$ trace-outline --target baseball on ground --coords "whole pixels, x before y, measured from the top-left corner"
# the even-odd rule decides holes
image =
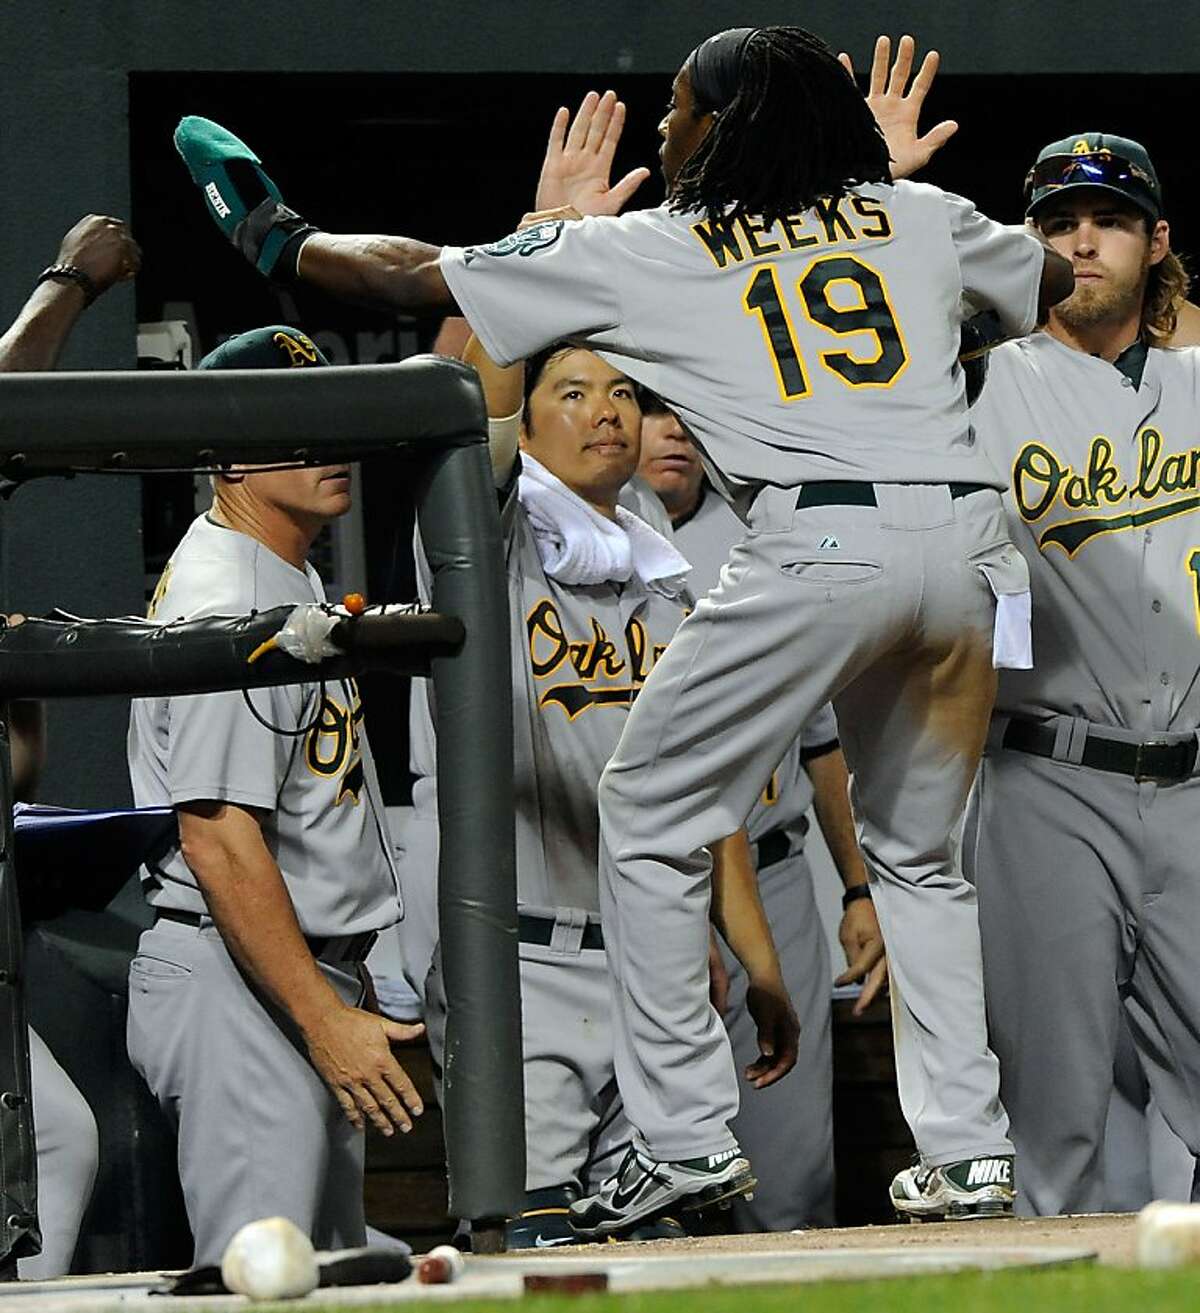
[[[418,1281],[423,1284],[444,1284],[454,1282],[461,1277],[465,1269],[465,1262],[460,1251],[451,1245],[443,1244],[435,1247],[420,1261],[417,1271]]]
[[[244,1225],[234,1236],[225,1250],[221,1264],[222,1279],[229,1290],[257,1300],[272,1300],[302,1297],[317,1287],[319,1276],[314,1248],[308,1236],[287,1218],[277,1216],[258,1220]]]
[[[1200,1263],[1200,1205],[1155,1201],[1143,1208],[1138,1218],[1136,1238],[1138,1264],[1143,1267],[1167,1268]]]

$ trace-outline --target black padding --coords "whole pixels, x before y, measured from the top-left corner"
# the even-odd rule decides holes
[[[176,371],[0,374],[0,474],[12,479],[72,469],[187,469],[239,462],[301,461],[332,464],[387,450],[429,455],[442,446],[486,443],[486,414],[476,372],[458,362],[435,356],[417,356],[400,363],[311,370]]]

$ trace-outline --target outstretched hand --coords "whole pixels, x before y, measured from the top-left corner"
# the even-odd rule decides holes
[[[883,938],[873,904],[868,898],[851,902],[845,910],[839,930],[839,937],[847,962],[847,969],[834,980],[835,985],[842,986],[856,982],[863,982],[862,991],[853,1008],[853,1016],[862,1015],[886,985],[888,967]]]
[[[611,90],[599,95],[593,91],[586,94],[568,130],[569,110],[563,106],[555,113],[537,189],[535,210],[542,211],[570,205],[582,215],[616,215],[651,172],[645,167],[634,168],[614,186],[609,185],[613,159],[624,126],[625,106]]]
[[[744,1070],[745,1078],[756,1088],[764,1088],[776,1082],[792,1070],[797,1060],[800,1025],[782,979],[763,983],[750,982],[746,996],[746,1007],[755,1025],[760,1056]]]
[[[909,35],[902,36],[897,46],[895,61],[889,70],[891,43],[889,36],[880,35],[875,45],[866,100],[885,138],[892,160],[892,176],[894,180],[908,177],[917,172],[957,131],[958,123],[946,119],[922,135],[918,135],[919,116],[939,66],[940,57],[936,49],[927,52],[912,83],[908,86],[915,55],[915,40]],[[843,51],[837,58],[853,77],[855,71],[850,56]]]

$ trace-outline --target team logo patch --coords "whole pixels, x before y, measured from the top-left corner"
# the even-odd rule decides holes
[[[290,367],[314,365],[318,363],[317,349],[312,341],[304,334],[292,334],[279,330],[273,336],[272,341],[288,354]]]
[[[551,247],[559,240],[564,224],[561,219],[539,223],[512,234],[498,241],[479,248],[468,248],[463,255],[467,264],[477,255],[500,257],[516,254],[522,257],[527,257]]]

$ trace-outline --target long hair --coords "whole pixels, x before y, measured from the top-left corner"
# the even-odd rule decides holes
[[[882,135],[856,83],[823,42],[800,27],[780,26],[759,29],[748,41],[743,55],[738,91],[728,106],[716,113],[711,130],[680,171],[668,205],[674,211],[703,211],[711,221],[759,214],[768,227],[782,216],[807,210],[820,198],[841,196],[854,184],[891,181],[889,154]]]
[[[1141,332],[1148,345],[1159,345],[1169,340],[1175,333],[1179,313],[1187,298],[1191,280],[1183,261],[1171,250],[1163,260],[1150,268],[1142,307]]]

